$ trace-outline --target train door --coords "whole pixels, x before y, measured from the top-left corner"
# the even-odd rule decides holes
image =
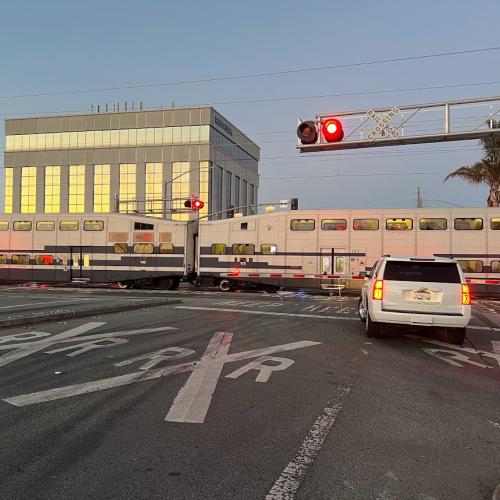
[[[321,248],[320,253],[319,274],[326,275],[345,276],[349,274],[349,259],[345,248]]]
[[[68,263],[70,274],[70,281],[75,280],[79,280],[92,281],[92,247],[72,246],[70,249],[70,258]]]

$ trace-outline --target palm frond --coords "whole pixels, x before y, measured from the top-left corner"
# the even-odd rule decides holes
[[[464,166],[460,167],[456,170],[447,175],[443,182],[445,182],[450,179],[455,178],[460,178],[473,185],[484,183],[486,179],[486,170],[485,166],[484,161],[480,161],[470,166]]]

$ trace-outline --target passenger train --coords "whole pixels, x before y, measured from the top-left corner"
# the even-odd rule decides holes
[[[222,291],[245,286],[262,287],[270,291],[280,288],[328,288],[330,284],[342,282],[348,288],[359,288],[364,274],[381,255],[451,256],[459,261],[468,280],[476,292],[497,293],[500,283],[500,208],[449,209],[319,210],[284,211],[219,220],[180,222],[126,214],[74,214],[0,215],[0,281],[60,283],[75,281],[94,283],[119,283],[123,286],[145,286],[164,289],[176,289],[182,280],[219,286]]]

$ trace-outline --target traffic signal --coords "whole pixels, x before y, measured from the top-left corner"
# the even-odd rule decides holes
[[[192,209],[197,211],[202,209],[204,206],[204,202],[198,198],[196,197],[194,197],[192,201]]]
[[[293,210],[298,210],[298,198],[291,198],[290,201],[290,209]]]
[[[330,143],[333,142],[338,142],[342,140],[344,136],[343,124],[339,119],[335,118],[330,118],[322,121],[321,128],[322,134],[325,140]]]
[[[189,199],[184,202],[184,207],[187,208],[191,208],[192,206],[192,201],[193,200]]]
[[[231,205],[229,208],[228,213],[227,211],[228,215],[228,218],[234,218],[235,213],[234,208],[235,207]]]
[[[306,121],[299,124],[297,130],[297,134],[302,144],[312,144],[317,142],[318,136],[316,125],[314,121]]]

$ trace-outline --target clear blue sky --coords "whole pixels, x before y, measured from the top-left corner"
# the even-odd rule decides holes
[[[450,0],[412,2],[381,0],[296,2],[291,0],[186,2],[108,0],[77,2],[27,0],[2,4],[0,39],[3,54],[0,78],[0,96],[29,93],[208,78],[234,74],[266,72],[469,49],[500,45],[498,0],[477,0],[473,3]],[[330,160],[312,155],[300,158],[295,148],[296,117],[311,118],[318,112],[324,112],[500,94],[500,85],[476,87],[255,103],[214,105],[217,109],[262,146],[260,201],[272,201],[298,195],[302,208],[339,207],[414,207],[417,185],[423,188],[424,198],[445,200],[467,206],[484,206],[487,189],[471,187],[459,180],[443,183],[443,174],[414,176],[313,178],[318,175],[393,172],[448,171],[481,158],[474,142],[365,150],[361,156],[353,157],[352,152],[340,153]],[[500,51],[479,54],[262,78],[106,92],[0,100],[1,117],[36,113],[89,111],[92,103],[143,100],[146,107],[169,105],[172,101],[181,105],[262,98],[315,95],[478,82],[500,81]],[[270,177],[308,176],[307,179],[265,180]],[[2,120],[0,149],[4,150],[4,136]]]

